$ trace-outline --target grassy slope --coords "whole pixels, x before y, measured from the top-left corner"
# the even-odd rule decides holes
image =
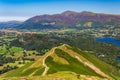
[[[86,52],[80,50],[80,49],[73,47],[72,48],[68,47],[70,49],[78,53],[84,57],[91,62],[100,69],[107,74],[108,74],[116,79],[120,79],[119,75],[120,77],[120,74],[115,67],[111,66],[112,65],[107,64],[104,62],[100,60],[94,56]]]
[[[25,77],[10,77],[4,78],[0,78],[0,80],[103,80],[103,78],[100,78],[96,76],[92,76],[84,75],[79,76],[73,73],[66,71],[62,72],[59,72],[52,74],[44,76],[39,76]]]
[[[92,63],[102,71],[110,76],[115,77],[113,78],[118,79],[120,78],[119,76],[118,78],[119,74],[116,70],[115,68],[110,65],[107,64],[102,61],[101,61],[94,56],[88,53],[84,52],[79,49],[72,47],[71,47],[67,45],[63,45],[63,46],[58,47],[51,50],[43,56],[38,59],[38,60],[33,63],[27,64],[24,66],[20,68],[9,72],[3,75],[6,77],[18,77],[14,79],[16,80],[18,78],[25,76],[30,76],[28,77],[24,77],[27,78],[32,79],[36,78],[36,80],[39,80],[40,77],[42,80],[51,80],[55,78],[63,78],[67,80],[78,80],[83,78],[83,80],[86,78],[90,78],[89,77],[94,80],[96,79],[99,80],[99,79],[102,80],[103,78],[104,77],[98,74],[94,72],[96,71],[93,70],[89,67],[85,65],[78,60],[72,56],[70,55],[75,55],[77,54],[69,53],[65,52],[64,50],[68,51],[71,50],[79,55],[83,56],[84,58]],[[47,74],[45,77],[39,76],[42,75],[42,74],[45,69],[42,64],[43,60],[47,55],[49,55],[46,59],[45,62],[49,68],[48,72],[47,70]],[[10,79],[12,80],[12,78],[7,79],[9,80]],[[52,53],[51,55],[48,54]],[[69,78],[71,79],[68,79]]]
[[[9,72],[2,76],[9,77],[17,77],[30,76],[35,76],[42,75],[43,71],[44,71],[44,67],[42,66],[42,62],[45,56],[48,56],[46,55],[50,53],[46,53],[45,55],[41,57],[36,61],[32,63],[26,64],[26,65],[15,70]]]
[[[49,56],[46,60],[46,62],[48,66],[49,67],[51,68],[49,70],[48,73],[49,74],[61,71],[71,71],[76,73],[79,74],[89,75],[98,76],[93,70],[81,63],[76,59],[72,57],[63,51],[59,49],[56,49],[55,52],[59,57],[63,57],[65,59],[69,62],[69,65],[62,64],[57,62],[53,61],[53,58]]]

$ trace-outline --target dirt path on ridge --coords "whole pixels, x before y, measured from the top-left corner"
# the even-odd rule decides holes
[[[42,76],[45,76],[46,75],[48,70],[49,70],[49,68],[46,64],[45,61],[47,57],[54,53],[54,52],[56,48],[57,47],[53,48],[49,53],[48,51],[49,55],[48,53],[43,60],[43,65],[45,68],[44,72],[43,72]]]

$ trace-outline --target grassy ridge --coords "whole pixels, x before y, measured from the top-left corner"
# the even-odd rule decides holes
[[[48,78],[52,79],[56,78],[56,75],[59,78],[63,78],[64,75],[64,79],[69,80],[77,80],[84,78],[86,78],[86,80],[90,78],[93,80],[98,80],[96,79],[101,80],[105,77],[104,76],[95,72],[94,69],[93,69],[87,65],[84,64],[86,63],[81,62],[76,58],[73,56],[77,56],[82,59],[85,58],[85,60],[86,60],[92,63],[96,67],[100,69],[103,73],[112,77],[117,80],[119,80],[119,74],[115,68],[113,66],[109,65],[102,61],[98,59],[94,56],[86,52],[80,50],[80,49],[73,47],[64,44],[64,45],[54,48],[53,48],[48,52],[44,55],[42,56],[36,61],[32,63],[27,64],[24,66],[15,70],[9,72],[4,76],[7,77],[22,77],[29,76],[28,78],[32,80],[34,80],[33,77],[37,79],[35,80],[40,80],[36,77],[38,77],[44,80],[49,80]],[[45,63],[49,68],[45,77],[39,76],[42,75],[45,70],[45,65],[44,67],[42,63],[45,58]],[[69,74],[73,74],[74,75],[69,77]],[[82,58],[77,55],[79,55],[83,57],[83,58]],[[60,62],[58,59],[62,59]],[[74,76],[76,78],[72,79],[73,77]],[[71,77],[72,77],[71,79],[67,79]],[[59,58],[57,59],[55,58]],[[65,61],[65,65],[64,63]],[[67,61],[67,65],[66,63]],[[62,61],[64,62],[61,62]]]
[[[63,58],[67,60],[69,63],[69,65],[67,65],[55,62],[56,61],[52,61],[54,60],[50,57],[47,58],[46,61],[47,64],[50,68],[48,72],[48,74],[54,73],[60,71],[70,71],[74,72],[78,74],[91,75],[96,76],[100,76],[93,71],[93,70],[81,63],[76,59],[72,57],[67,53],[59,49],[56,49],[55,52],[58,56]]]

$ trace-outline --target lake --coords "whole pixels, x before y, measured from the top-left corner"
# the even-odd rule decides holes
[[[118,46],[119,48],[120,46],[120,40],[117,40],[113,38],[104,37],[102,38],[96,38],[97,41],[102,42],[112,43]]]

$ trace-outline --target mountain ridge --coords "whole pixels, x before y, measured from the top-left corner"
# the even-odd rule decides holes
[[[107,64],[102,61],[101,61],[94,56],[79,49],[68,45],[67,44],[63,44],[63,45],[56,47],[53,48],[44,55],[39,58],[38,60],[33,63],[27,64],[27,65],[12,71],[5,74],[4,77],[10,77],[8,78],[16,77],[17,79],[21,77],[29,77],[27,78],[33,77],[35,78],[36,76],[40,78],[45,78],[45,80],[48,80],[47,77],[51,77],[49,78],[52,80],[57,77],[61,79],[62,78],[66,80],[74,80],[85,79],[86,77],[86,80],[89,79],[95,80],[98,79],[102,80],[105,79],[113,80],[119,78],[117,72],[116,74],[116,69],[110,65]],[[69,79],[67,78],[73,77],[74,75],[74,79]],[[111,74],[111,68],[113,72]],[[72,74],[72,76],[66,76],[69,75]],[[60,76],[63,75],[64,75],[64,77]],[[21,73],[18,73],[19,72]]]
[[[118,14],[110,14],[100,13],[96,13],[88,11],[84,11],[80,12],[72,11],[68,10],[58,14],[50,14],[52,15],[47,14],[34,16],[30,18],[23,22],[16,21],[0,22],[0,29],[25,29],[29,30],[36,29],[42,30],[43,29],[58,29],[73,28],[89,27],[99,27],[99,28],[103,26],[105,27],[109,25],[110,26],[114,26],[119,27],[120,21],[120,15]]]
[[[110,25],[109,22],[113,22],[113,25],[119,24],[120,22],[120,15],[109,14],[97,13],[90,12],[86,11],[81,12],[67,11],[66,11],[60,14],[46,15],[41,15],[35,16],[29,19],[22,23],[19,27],[21,29],[48,29],[65,28],[70,27],[74,28],[76,27],[80,27],[84,26],[84,24],[88,22],[92,22],[92,26],[94,26],[95,24],[95,27],[99,26],[97,27],[103,26]],[[100,25],[97,24],[97,26],[96,23],[99,23]]]

